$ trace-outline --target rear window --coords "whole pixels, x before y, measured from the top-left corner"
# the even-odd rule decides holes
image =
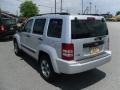
[[[108,35],[108,31],[107,26],[104,20],[72,20],[71,23],[71,33],[72,39],[76,39],[87,38],[101,36]]]
[[[15,24],[16,24],[16,20],[14,19],[2,19],[1,18],[0,23],[8,25]]]

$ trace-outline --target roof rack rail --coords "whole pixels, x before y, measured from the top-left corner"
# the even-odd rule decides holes
[[[97,16],[101,16],[101,14],[81,14],[84,15],[92,15]]]
[[[40,16],[45,15],[54,14],[65,15],[70,15],[70,13],[62,12],[64,13],[51,13],[39,14],[35,16]]]

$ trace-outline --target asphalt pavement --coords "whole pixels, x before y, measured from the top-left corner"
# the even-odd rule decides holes
[[[108,26],[110,35],[110,48],[112,52],[112,59],[110,63],[104,65],[93,70],[78,74],[74,75],[63,75],[57,76],[56,80],[52,83],[49,83],[43,80],[40,75],[36,61],[27,55],[25,54],[21,57],[19,57],[14,54],[13,45],[12,41],[11,40],[9,41],[4,40],[0,41],[0,90],[119,90],[120,88],[120,23],[118,22],[107,22]]]

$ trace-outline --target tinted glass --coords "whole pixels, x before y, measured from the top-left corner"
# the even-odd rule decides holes
[[[60,38],[61,37],[62,27],[62,21],[63,23],[62,19],[51,19],[49,24],[48,31],[48,36],[53,37]]]
[[[32,29],[33,19],[32,19],[28,21],[25,26],[24,29],[25,32],[30,32]]]
[[[108,35],[108,30],[106,24],[104,20],[72,20],[71,23],[71,27],[72,35],[71,33],[72,39],[74,39],[87,38],[101,36]]]
[[[0,23],[8,25],[15,24],[16,24],[16,20],[14,19],[0,19]]]
[[[36,19],[35,22],[33,30],[33,33],[37,34],[41,34],[39,35],[43,34],[44,27],[45,25],[46,19]]]

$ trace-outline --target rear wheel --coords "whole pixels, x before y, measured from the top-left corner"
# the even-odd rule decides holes
[[[19,48],[17,41],[15,39],[14,44],[14,50],[15,54],[19,56],[20,54],[21,56],[21,50]]]
[[[44,55],[40,57],[39,67],[40,73],[44,80],[45,79],[47,81],[53,81],[55,77],[55,73],[53,69],[52,65],[50,61],[50,58],[48,56]]]

